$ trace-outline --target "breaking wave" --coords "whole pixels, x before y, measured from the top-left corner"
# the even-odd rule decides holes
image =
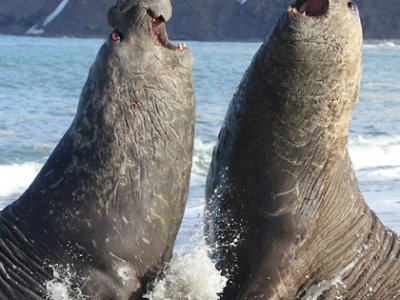
[[[35,162],[26,162],[21,164],[0,165],[0,199],[13,198],[18,197],[22,193],[23,193],[33,180],[43,165]]]
[[[380,136],[372,138],[365,138],[360,136],[350,141],[349,150],[351,158],[356,169],[396,166],[400,166],[400,136]]]
[[[379,42],[373,41],[368,41],[368,40],[363,44],[364,48],[389,48],[400,47],[400,41],[396,40],[395,41],[391,40],[383,41],[380,40]]]

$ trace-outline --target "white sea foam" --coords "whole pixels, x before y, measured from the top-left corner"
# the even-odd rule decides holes
[[[34,25],[26,31],[26,34],[35,35],[40,35],[45,32],[44,27],[46,26],[51,22],[63,11],[67,4],[68,4],[69,0],[62,0],[61,2],[50,15],[48,15],[42,24],[39,23]]]
[[[79,279],[69,266],[65,267],[60,265],[56,265],[52,266],[49,266],[53,268],[53,279],[47,282],[46,281],[47,300],[84,300],[85,298],[80,289],[72,283],[78,279]]]
[[[153,300],[216,300],[225,287],[227,280],[215,267],[214,263],[208,256],[209,249],[203,241],[188,253],[175,255],[167,266],[163,278],[157,280],[153,289],[143,297],[146,299]],[[56,300],[84,300],[86,298],[81,291],[73,282],[80,278],[68,267],[56,265],[52,266],[54,278],[46,283],[47,299]]]
[[[35,177],[39,171],[42,165],[38,163],[32,162],[27,162],[22,164],[0,165],[0,199],[3,198],[19,196],[28,187]]]
[[[386,41],[375,43],[372,40],[372,44],[370,41],[366,41],[366,42],[364,45],[365,48],[387,48],[400,47],[399,41],[393,42],[395,41]]]
[[[165,273],[165,277],[157,281],[153,290],[146,295],[145,298],[151,300],[216,300],[224,288],[227,281],[215,267],[214,262],[209,258],[208,253],[209,249],[203,241],[189,253],[182,255],[176,255],[168,265]]]
[[[356,169],[370,168],[375,167],[400,166],[400,136],[381,136],[373,138],[364,138],[361,136],[357,138],[350,141],[349,152],[354,165]]]
[[[196,138],[194,142],[194,149],[200,153],[211,153],[215,145],[215,141],[209,142],[205,142],[198,138]]]
[[[194,151],[192,167],[191,184],[204,184],[207,174],[209,165],[211,161],[212,156],[212,152],[216,142],[204,142],[199,139],[195,139],[194,146]]]
[[[381,181],[383,182],[389,180],[400,180],[400,167],[386,167],[382,168],[364,169],[359,172],[363,180],[369,181],[373,180],[374,181]]]
[[[0,129],[0,136],[11,136],[16,134],[16,132],[12,130],[6,129]]]

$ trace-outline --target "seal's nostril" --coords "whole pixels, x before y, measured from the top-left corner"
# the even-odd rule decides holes
[[[349,1],[347,4],[348,8],[352,10],[354,10],[358,7],[356,5],[353,1]]]
[[[329,1],[327,0],[303,0],[297,2],[296,7],[300,13],[304,15],[311,16],[321,16],[327,13],[329,5]]]

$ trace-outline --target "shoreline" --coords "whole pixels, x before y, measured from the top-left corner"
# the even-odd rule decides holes
[[[54,38],[77,39],[83,39],[87,40],[94,39],[106,39],[107,36],[98,35],[94,36],[74,36],[52,35],[41,35],[19,34],[10,34],[0,33],[0,36],[13,37],[38,38]],[[184,39],[175,38],[171,38],[171,41],[175,42],[178,41],[190,42],[209,43],[262,43],[267,37],[264,39],[246,39],[212,40],[214,39],[206,40]],[[363,44],[366,45],[371,45],[392,44],[396,46],[400,45],[400,39],[371,39],[367,38],[369,39],[364,39]]]

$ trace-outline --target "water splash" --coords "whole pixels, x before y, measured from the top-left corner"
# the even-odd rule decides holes
[[[192,168],[191,177],[191,185],[203,185],[205,182],[212,156],[212,152],[216,142],[204,142],[200,139],[196,138],[194,142],[194,151]]]
[[[71,270],[70,266],[65,267],[61,265],[49,265],[53,270],[53,279],[46,282],[47,297],[45,298],[48,300],[86,300],[82,292],[79,288],[74,282],[78,277],[76,273]]]
[[[186,254],[177,254],[168,265],[165,272],[164,278],[157,280],[152,291],[145,295],[145,299],[154,300],[214,300],[218,299],[218,294],[222,292],[226,284],[227,280],[216,268],[214,263],[208,256],[210,249],[203,241],[190,252]]]

